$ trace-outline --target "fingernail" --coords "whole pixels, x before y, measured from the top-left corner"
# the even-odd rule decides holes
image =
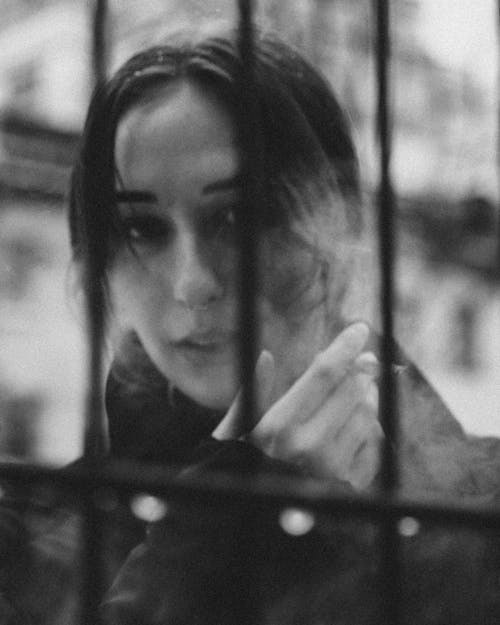
[[[272,354],[267,350],[263,350],[258,357],[256,381],[258,385],[258,413],[262,415],[263,413],[267,411],[271,404],[272,394],[274,387],[275,373],[274,360]]]
[[[344,331],[344,336],[345,340],[352,344],[353,349],[359,348],[360,349],[363,347],[367,340],[370,332],[369,328],[367,324],[363,322],[357,322],[347,327]]]
[[[263,350],[260,354],[257,361],[255,369],[255,376],[261,380],[266,378],[270,378],[274,381],[274,360],[272,354],[267,350]]]
[[[263,349],[260,354],[258,359],[267,358],[271,357],[271,352],[270,354],[269,350]]]
[[[261,366],[265,366],[267,363],[272,362],[272,356],[270,352],[269,351],[265,349],[261,351],[257,360],[256,366],[261,367]]]
[[[355,372],[363,373],[375,377],[379,377],[381,370],[381,364],[373,353],[363,353],[355,362],[353,368]]]

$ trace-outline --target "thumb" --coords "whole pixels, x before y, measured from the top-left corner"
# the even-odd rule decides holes
[[[271,405],[275,374],[275,363],[272,355],[268,350],[263,350],[259,356],[255,367],[254,376],[254,382],[256,393],[256,400],[257,408],[254,423],[249,428],[252,429]],[[222,420],[212,433],[212,437],[221,440],[236,439],[247,433],[248,428],[244,422],[242,390],[240,390],[236,396],[228,411]]]

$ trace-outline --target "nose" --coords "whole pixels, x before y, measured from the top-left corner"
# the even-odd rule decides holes
[[[224,289],[214,270],[210,265],[208,255],[201,253],[200,246],[193,235],[180,235],[177,243],[176,258],[173,282],[173,294],[176,302],[190,309],[204,308],[220,299],[223,294]]]

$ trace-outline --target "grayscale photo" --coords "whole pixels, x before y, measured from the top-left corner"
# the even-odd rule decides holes
[[[500,607],[500,2],[493,0],[0,0],[0,625],[499,625]]]

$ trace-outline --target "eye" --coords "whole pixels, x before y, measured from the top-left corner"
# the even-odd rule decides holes
[[[232,237],[234,233],[236,217],[235,216],[235,206],[227,206],[216,210],[207,217],[205,221],[203,230],[207,238],[215,238]]]
[[[155,245],[164,244],[168,239],[171,233],[171,227],[163,220],[155,216],[147,215],[134,215],[126,217],[122,220],[123,231],[126,238],[132,245]]]

